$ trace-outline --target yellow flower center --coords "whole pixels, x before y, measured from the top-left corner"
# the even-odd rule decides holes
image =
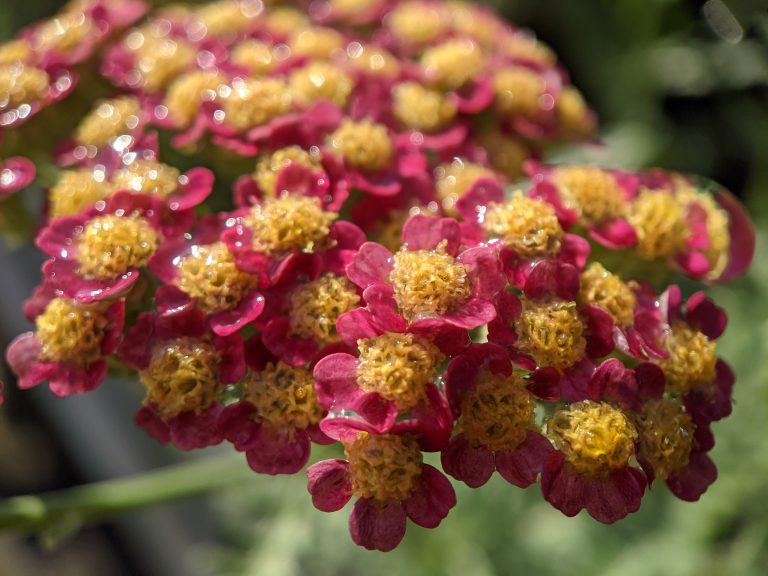
[[[197,70],[183,74],[175,79],[168,89],[165,100],[165,104],[171,116],[180,128],[186,128],[190,126],[201,111],[201,101],[205,99],[211,100],[215,97],[217,88],[226,82],[226,78],[221,74],[217,72]]]
[[[677,400],[669,398],[648,401],[640,413],[633,419],[639,434],[640,451],[650,464],[659,480],[665,480],[673,473],[688,466],[690,454],[693,446],[693,433],[694,427],[691,417],[686,411],[684,406]]]
[[[479,142],[487,152],[489,161],[492,167],[500,172],[511,181],[518,180],[523,174],[523,164],[529,158],[530,154],[529,150],[518,140],[505,135],[498,131],[494,130],[486,133],[479,136]]]
[[[259,418],[276,428],[286,428],[290,430],[303,429],[320,422],[323,411],[317,401],[312,370],[302,367],[292,367],[282,362],[275,364],[269,364],[260,372],[251,372],[246,376],[244,394],[243,398],[253,404],[257,409]]]
[[[243,131],[267,123],[275,118],[288,112],[292,104],[290,92],[285,82],[277,78],[249,79],[245,80],[238,78],[233,83],[223,104],[223,110],[227,123],[236,129]]]
[[[710,194],[690,188],[685,188],[677,192],[677,197],[687,214],[695,204],[706,212],[707,235],[711,245],[705,250],[705,254],[710,264],[711,269],[707,276],[710,279],[717,279],[725,269],[728,263],[730,243],[729,220],[728,214],[718,205]]]
[[[179,170],[171,166],[150,160],[137,159],[117,172],[113,177],[112,186],[114,190],[122,190],[167,198],[178,190],[180,174]]]
[[[591,304],[596,305],[607,311],[618,325],[624,327],[632,326],[634,319],[634,311],[637,301],[636,296],[630,285],[626,283],[618,276],[605,269],[600,263],[593,262],[581,274],[578,302],[582,304]]]
[[[393,55],[382,49],[369,45],[364,45],[358,42],[352,42],[347,47],[346,51],[349,63],[354,67],[364,72],[373,76],[384,76],[388,77],[396,75],[400,69],[398,61]]]
[[[80,144],[99,147],[109,144],[113,139],[121,135],[132,132],[138,125],[140,120],[140,106],[138,100],[130,95],[99,102],[94,109],[82,120],[76,130],[75,139]]]
[[[0,67],[0,110],[10,106],[14,107],[22,104],[34,102],[44,97],[49,87],[49,77],[45,71],[31,66],[26,66],[19,63]]]
[[[85,226],[81,234],[77,237],[76,258],[79,265],[79,272],[83,277],[104,280],[109,280],[117,278],[132,268],[143,268],[157,248],[160,239],[157,233],[145,219],[138,217],[123,217],[112,215],[94,217]]]
[[[55,298],[49,302],[43,313],[35,319],[36,329],[36,336],[40,344],[40,360],[72,363],[84,368],[102,357],[101,346],[108,322],[98,307],[81,305],[72,300],[61,298]]]
[[[256,76],[267,73],[275,67],[276,62],[271,45],[259,40],[246,40],[239,43],[232,49],[230,57],[232,62],[236,65],[244,67],[252,74]]]
[[[166,88],[175,78],[188,69],[194,64],[197,52],[193,45],[179,38],[172,39],[162,35],[158,30],[136,30],[127,36],[126,43],[128,49],[135,52],[135,69],[140,76],[146,89],[152,92],[160,91]]]
[[[479,74],[484,66],[484,58],[479,47],[472,41],[468,39],[453,39],[425,50],[421,58],[421,65],[426,76],[434,86],[444,90],[457,90]]]
[[[683,323],[679,322],[672,325],[671,329],[666,338],[665,346],[670,356],[659,363],[667,378],[667,389],[673,392],[684,393],[694,389],[708,386],[715,380],[717,356],[716,351],[716,343],[710,340],[703,333],[693,329]]]
[[[204,25],[209,35],[218,36],[230,34],[241,31],[247,28],[263,9],[261,2],[250,0],[221,0],[196,8],[195,15],[199,22]]]
[[[636,230],[638,241],[636,251],[641,258],[648,260],[668,257],[674,255],[680,251],[688,236],[688,230],[681,205],[671,193],[663,190],[649,190],[645,189],[635,198],[630,207],[629,221]]]
[[[318,279],[300,286],[291,294],[289,318],[291,334],[303,338],[310,338],[316,340],[321,346],[341,341],[336,331],[336,321],[340,315],[358,306],[360,299],[354,286],[346,277],[330,273],[326,273]]]
[[[441,92],[429,89],[415,82],[408,82],[397,85],[393,90],[394,106],[393,111],[398,120],[407,127],[428,132],[432,132],[442,129],[453,120],[457,112],[456,105],[445,97]]]
[[[309,27],[310,23],[305,13],[299,10],[288,7],[278,7],[273,9],[265,15],[265,21],[270,30],[280,35],[291,35]]]
[[[412,251],[404,248],[394,254],[394,264],[389,279],[394,289],[395,299],[403,316],[410,321],[422,316],[439,315],[456,309],[471,296],[471,288],[465,267],[456,261],[454,257],[445,252],[445,240],[434,250],[418,250]]]
[[[490,49],[497,50],[499,39],[502,35],[508,34],[496,17],[462,1],[445,2],[444,13],[450,24],[451,28],[457,36],[467,36]]]
[[[614,177],[609,173],[599,168],[586,166],[559,167],[555,174],[555,180],[559,186],[561,195],[566,203],[579,212],[583,225],[588,226],[601,223],[612,219],[624,216],[626,209],[621,190]]]
[[[349,464],[348,472],[354,495],[361,498],[371,498],[381,502],[405,500],[413,493],[421,476],[423,457],[417,442],[409,436],[377,435],[362,433],[354,440],[344,442],[344,451]]]
[[[324,62],[314,62],[292,72],[289,83],[297,102],[305,106],[321,100],[330,102],[340,107],[344,107],[353,88],[353,81],[340,67]]]
[[[473,444],[486,446],[492,451],[507,450],[515,450],[524,440],[529,430],[533,429],[535,405],[525,387],[525,381],[517,375],[509,376],[496,375],[488,372],[483,372],[475,389],[465,394],[462,400],[461,424],[464,435]]]
[[[345,119],[340,126],[329,138],[329,145],[343,157],[348,164],[355,168],[372,172],[380,171],[390,165],[394,153],[393,146],[386,126],[378,124],[366,119],[357,122],[350,119]]]
[[[530,36],[524,33],[518,33],[511,35],[507,35],[501,43],[500,48],[502,54],[514,59],[523,59],[541,64],[546,67],[554,66],[556,63],[556,57],[553,51],[547,46]]]
[[[544,79],[534,71],[519,66],[518,68],[506,68],[499,71],[494,74],[492,81],[495,94],[497,107],[502,114],[509,116],[520,116],[531,119],[539,118],[543,112],[542,99],[546,90],[546,85]]]
[[[261,158],[257,165],[254,177],[264,195],[273,197],[287,191],[278,191],[276,186],[277,176],[282,169],[294,163],[317,170],[322,168],[319,149],[314,147],[307,151],[298,146],[291,146],[278,150],[267,156]]]
[[[110,187],[105,181],[105,175],[103,171],[87,169],[67,170],[62,172],[57,182],[48,192],[50,217],[70,216],[77,215],[83,210],[106,198],[110,193]]]
[[[241,272],[236,266],[232,256],[224,243],[219,242],[209,245],[195,246],[190,254],[182,258],[178,265],[177,287],[192,298],[196,299],[198,307],[206,313],[213,313],[224,310],[229,310],[237,307],[246,293],[258,286],[258,280],[255,276]]]
[[[443,208],[449,213],[455,213],[455,204],[472,186],[479,178],[494,178],[494,172],[485,166],[475,164],[460,158],[456,158],[449,164],[443,164],[437,167],[435,171],[436,189],[437,195],[441,202]]]
[[[576,136],[586,137],[591,135],[594,130],[593,121],[591,118],[589,109],[581,93],[575,88],[568,86],[563,89],[558,98],[556,105],[556,112],[559,120],[566,134],[572,134]]]
[[[0,44],[0,68],[8,65],[20,63],[27,60],[32,51],[32,50],[27,40],[21,39],[14,39]]]
[[[64,12],[46,21],[39,29],[35,41],[35,49],[42,52],[53,50],[61,52],[68,52],[78,47],[92,30],[93,22],[91,18],[83,12],[74,11],[72,12]]]
[[[291,38],[289,45],[294,55],[300,57],[308,57],[321,60],[329,59],[337,52],[343,49],[344,37],[334,29],[315,27],[300,31]]]
[[[445,23],[440,10],[434,5],[416,2],[406,2],[396,6],[386,17],[386,25],[396,39],[401,43],[416,45],[425,45],[434,41],[445,29]]]
[[[407,411],[426,399],[426,388],[429,383],[433,382],[438,373],[438,367],[445,358],[437,347],[428,340],[415,337],[411,334],[386,333],[380,336],[358,341],[360,353],[357,372],[357,383],[363,391],[377,393],[387,400],[394,401],[399,411]]]
[[[219,356],[214,347],[207,342],[189,337],[183,337],[178,339],[157,345],[154,350],[148,367],[139,374],[141,381],[147,389],[145,403],[155,405],[161,414],[168,419],[184,412],[193,411],[199,414],[204,411],[216,400],[220,386],[218,375]]]
[[[520,349],[533,357],[540,366],[550,366],[562,370],[574,365],[584,357],[586,346],[585,334],[586,328],[578,312],[576,302],[557,300],[543,303],[524,300],[521,316],[515,324]]]
[[[547,423],[547,430],[560,451],[564,453],[568,465],[578,473],[598,477],[608,475],[611,470],[626,467],[634,453],[634,443],[638,435],[636,429],[624,413],[606,403],[599,403],[587,400],[576,403],[557,411]]]
[[[564,232],[551,205],[541,200],[526,197],[518,191],[513,194],[511,199],[501,204],[492,204],[488,208],[483,225],[490,235],[501,239],[504,244],[522,256],[528,258],[534,258],[546,256],[553,256],[559,253]]]
[[[331,224],[339,215],[335,213],[323,211],[318,198],[287,194],[278,197],[268,198],[261,204],[254,206],[244,222],[253,232],[253,249],[271,255],[288,253],[297,251],[309,253],[325,248]]]

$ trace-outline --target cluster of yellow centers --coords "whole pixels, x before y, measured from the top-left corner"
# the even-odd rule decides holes
[[[592,262],[581,274],[578,300],[579,304],[590,304],[599,306],[610,314],[616,324],[622,327],[631,327],[634,321],[634,314],[637,298],[630,284],[626,283],[618,276],[608,271],[600,263]]]
[[[180,259],[175,284],[182,291],[196,300],[197,306],[207,314],[236,308],[247,293],[258,286],[258,277],[243,272],[238,269],[230,252],[222,241],[211,244],[194,246],[189,254]]]
[[[307,151],[298,146],[291,146],[277,150],[271,154],[260,159],[257,165],[254,177],[260,189],[265,195],[274,197],[280,195],[285,190],[277,190],[276,184],[279,171],[293,163],[316,170],[322,169],[320,151],[316,146]]]
[[[73,300],[62,298],[54,298],[49,302],[44,311],[35,319],[36,329],[36,337],[40,345],[40,360],[58,362],[66,362],[84,368],[102,357],[101,344],[109,324],[101,307],[78,304]]]
[[[465,38],[448,40],[438,45],[425,50],[421,58],[421,66],[428,81],[434,86],[442,90],[458,90],[479,74],[485,65],[485,59],[479,47],[474,41]]]
[[[423,456],[417,442],[410,436],[388,435],[375,435],[362,432],[355,439],[343,441],[345,454],[349,464],[348,472],[353,495],[361,498],[372,499],[382,502],[406,500],[415,490],[422,473]]]
[[[448,98],[441,92],[427,88],[416,82],[406,82],[396,86],[393,91],[393,111],[398,120],[403,123],[406,127],[427,132],[433,132],[441,129],[448,125],[455,118],[457,111],[456,104]]]
[[[44,71],[32,66],[26,66],[20,63],[16,63],[0,66],[0,110],[9,107],[13,107],[38,101],[46,95],[49,87],[49,75]]]
[[[547,46],[539,41],[534,37],[524,32],[520,32],[507,36],[500,42],[499,47],[502,54],[511,58],[537,63],[545,67],[553,67],[556,63],[556,57],[553,51]]]
[[[374,172],[384,169],[390,165],[394,152],[394,147],[386,126],[379,124],[367,119],[355,121],[348,118],[343,120],[341,126],[329,136],[328,143],[331,148],[343,157],[347,164],[357,169]]]
[[[83,277],[101,280],[109,280],[117,278],[132,268],[143,268],[157,248],[160,239],[158,234],[146,220],[141,217],[106,215],[92,218],[85,226],[77,238],[76,252],[75,256],[79,266],[79,272]]]
[[[179,37],[170,38],[162,20],[135,30],[126,36],[123,44],[135,57],[134,69],[141,85],[151,92],[161,91],[166,88],[175,78],[193,65],[197,54],[193,45]]]
[[[304,367],[292,367],[280,361],[276,364],[269,363],[263,370],[256,372],[249,372],[245,379],[243,399],[254,405],[258,413],[258,418],[276,428],[289,430],[304,429],[321,421],[323,411],[317,401],[312,371]]]
[[[313,62],[304,67],[294,70],[289,79],[289,86],[294,99],[298,104],[306,106],[319,101],[328,101],[340,107],[345,106],[354,86],[351,77],[339,67],[325,62]]]
[[[32,39],[32,43],[35,50],[43,52],[50,50],[54,50],[65,53],[71,51],[81,45],[93,28],[93,19],[82,11],[74,10],[70,12],[64,12],[44,22]]]
[[[180,173],[177,168],[151,160],[138,159],[116,172],[112,179],[112,187],[114,191],[124,190],[132,192],[155,196],[165,199],[177,192],[179,185]]]
[[[377,393],[387,400],[395,402],[398,410],[407,411],[426,399],[426,386],[433,382],[438,373],[438,369],[444,358],[439,349],[429,340],[415,337],[411,334],[386,333],[376,337],[358,341],[360,353],[357,370],[357,383],[363,391]]]
[[[24,39],[14,39],[1,43],[0,44],[0,66],[4,66],[12,64],[18,64],[27,60],[32,51],[31,47],[28,41]]]
[[[672,398],[664,398],[647,402],[641,411],[633,419],[639,435],[640,454],[650,463],[657,478],[665,481],[671,474],[684,468],[688,465],[690,455],[694,441],[694,425],[691,418],[680,401]]]
[[[471,296],[472,288],[465,266],[445,251],[445,239],[433,250],[408,250],[406,246],[394,254],[392,270],[389,277],[389,282],[393,286],[395,299],[402,315],[410,321],[422,316],[440,315],[457,309]]]
[[[518,347],[524,352],[532,356],[540,366],[551,366],[559,370],[567,369],[583,359],[586,348],[586,327],[580,316],[575,302],[556,299],[542,303],[525,299],[519,319],[515,323],[515,328],[518,338]]]
[[[265,74],[272,70],[277,62],[277,57],[272,46],[262,41],[254,39],[249,39],[241,42],[233,47],[230,54],[230,58],[233,64],[244,68],[253,75],[258,75]]]
[[[403,43],[415,46],[423,46],[431,43],[446,30],[444,15],[441,10],[442,6],[430,3],[420,2],[402,2],[386,15],[385,24],[388,29],[397,40]]]
[[[313,27],[302,30],[299,30],[294,33],[289,41],[289,46],[293,55],[299,57],[307,57],[315,59],[329,59],[342,50],[344,43],[344,37],[337,31],[329,28]]]
[[[193,411],[199,414],[209,407],[217,398],[221,386],[218,376],[219,356],[214,347],[206,341],[189,337],[182,337],[155,346],[148,367],[140,372],[140,379],[147,389],[145,403],[154,405],[164,417],[169,418],[176,416],[183,412]]]
[[[508,247],[525,258],[534,258],[557,255],[560,250],[564,232],[551,205],[541,200],[527,197],[518,191],[505,203],[489,205],[482,226],[492,237],[498,238]]]
[[[488,178],[495,179],[495,173],[490,169],[482,165],[473,163],[458,157],[448,163],[439,165],[435,170],[436,192],[443,208],[450,214],[455,214],[455,204],[475,183],[479,178]]]
[[[496,101],[496,107],[505,116],[514,117],[518,116],[534,120],[540,118],[543,112],[552,105],[546,102],[546,83],[541,75],[529,69],[521,67],[509,67],[497,71],[493,76],[492,80]]]
[[[587,137],[593,134],[594,130],[594,122],[589,109],[582,94],[575,88],[571,86],[566,86],[562,90],[558,97],[556,104],[556,112],[558,119],[562,125],[562,129],[566,136],[571,135],[578,137]]]
[[[358,42],[351,42],[346,48],[347,61],[351,66],[369,75],[374,76],[391,77],[397,75],[400,69],[398,60],[390,53],[380,48],[369,45],[365,45]]]
[[[676,322],[671,325],[665,341],[665,346],[669,354],[668,358],[661,361],[660,365],[666,375],[668,391],[682,393],[708,386],[715,380],[717,358],[716,343],[708,339],[706,335],[681,322]]]
[[[219,1],[198,7],[194,11],[195,19],[203,25],[209,35],[218,36],[232,34],[247,28],[251,23],[263,10],[263,4],[257,0],[219,0]]]
[[[271,32],[283,36],[288,36],[310,27],[310,22],[307,16],[306,12],[286,6],[282,7],[275,7],[265,14],[264,22]]]
[[[78,169],[62,172],[56,184],[50,188],[48,196],[49,202],[49,212],[51,217],[56,217],[79,214],[82,210],[93,205],[97,202],[106,198],[111,192],[111,188],[106,180],[104,170]]]
[[[360,298],[354,285],[345,277],[327,273],[316,280],[300,286],[294,290],[290,297],[290,305],[289,318],[291,335],[313,339],[321,346],[341,341],[336,331],[336,321],[340,315],[349,311],[358,306]]]
[[[110,144],[112,140],[124,134],[129,134],[138,127],[140,120],[140,103],[134,96],[123,96],[99,102],[95,107],[80,123],[75,132],[75,141],[84,145],[99,147]]]
[[[523,442],[529,430],[534,429],[534,416],[535,404],[525,386],[525,382],[519,375],[503,376],[484,371],[479,375],[476,387],[464,395],[461,405],[461,428],[466,438],[473,444],[485,446],[494,451],[513,450]]]
[[[725,269],[728,263],[730,243],[729,220],[727,212],[721,208],[710,194],[688,187],[684,187],[676,192],[676,197],[683,207],[687,216],[694,210],[703,211],[706,215],[706,228],[709,245],[704,252],[710,264],[710,271],[707,276],[710,279],[717,279]]]
[[[240,131],[263,125],[291,110],[292,102],[291,94],[287,85],[283,80],[276,78],[246,79],[236,78],[230,86],[226,87],[223,105],[224,118],[227,124]]]
[[[638,437],[637,430],[624,413],[608,404],[585,400],[558,410],[547,423],[547,431],[559,450],[565,455],[567,464],[575,472],[596,477],[606,476],[613,470],[627,466],[635,451],[634,444]]]
[[[200,112],[200,106],[202,101],[215,98],[218,87],[226,83],[226,78],[220,73],[216,71],[195,70],[181,75],[175,79],[168,89],[165,98],[165,104],[171,117],[179,128],[186,128],[191,125]]]
[[[630,206],[629,221],[636,230],[638,240],[636,251],[641,258],[648,260],[673,256],[681,251],[689,234],[682,207],[673,194],[665,190],[657,190],[643,189],[632,202]]]
[[[270,255],[276,255],[297,252],[311,253],[328,248],[328,236],[331,224],[338,217],[337,213],[324,211],[318,198],[288,194],[283,195],[265,199],[261,204],[255,205],[244,219],[244,223],[253,233],[253,250]]]
[[[598,225],[602,223],[625,215],[627,207],[624,200],[623,194],[614,176],[608,172],[596,167],[582,166],[558,167],[554,174],[554,179],[559,188],[562,199],[571,208],[577,210],[580,215],[581,224],[585,226]]]

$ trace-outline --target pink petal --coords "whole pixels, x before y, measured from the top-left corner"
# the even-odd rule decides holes
[[[461,253],[456,260],[463,265],[473,280],[475,296],[486,299],[493,299],[506,285],[506,280],[501,269],[501,263],[496,250],[488,246],[477,246]]]
[[[35,179],[36,169],[35,164],[26,158],[20,157],[12,157],[0,162],[0,199],[26,187]]]
[[[281,474],[294,474],[303,468],[309,458],[311,445],[308,436],[304,431],[298,430],[287,432],[278,432],[267,426],[262,426],[246,451],[246,456],[248,464],[255,472],[272,475]]]
[[[168,201],[169,208],[174,211],[184,210],[196,207],[204,201],[212,193],[215,178],[213,172],[206,168],[197,167],[188,171],[181,177],[180,194],[171,196]]]
[[[714,463],[705,452],[692,452],[690,455],[689,464],[683,469],[676,472],[666,479],[666,483],[671,492],[680,499],[691,502],[698,501],[710,485],[714,483],[718,476],[718,472]]]
[[[102,382],[106,375],[107,371],[107,365],[106,361],[100,360],[92,363],[84,369],[67,365],[63,363],[57,364],[57,370],[50,375],[49,380],[49,388],[57,397],[66,397],[77,394],[83,394],[93,390]]]
[[[572,517],[579,513],[586,505],[589,499],[589,487],[582,476],[571,472],[564,464],[565,457],[561,452],[555,451],[550,454],[545,462],[541,477],[541,488],[544,499],[567,516]]]
[[[457,311],[443,314],[443,319],[448,323],[454,326],[465,329],[470,330],[486,324],[492,321],[496,316],[496,309],[492,303],[487,300],[479,298],[473,298],[462,304]]]
[[[289,336],[290,326],[290,321],[288,317],[282,316],[269,321],[262,332],[262,340],[269,351],[286,363],[292,366],[302,366],[310,362],[317,350],[317,345],[313,340]]]
[[[593,227],[589,229],[590,236],[598,243],[608,248],[617,250],[629,248],[633,246],[637,243],[637,235],[635,230],[629,222],[622,218],[618,218],[601,224],[599,227]]]
[[[357,341],[361,339],[367,339],[375,337],[382,333],[376,326],[370,312],[363,308],[357,308],[339,316],[336,323],[337,332],[344,342],[346,344],[351,347],[357,347]]]
[[[547,459],[554,449],[549,440],[537,432],[530,431],[523,442],[514,450],[496,451],[495,460],[496,468],[501,476],[508,482],[518,487],[525,488],[536,482],[537,477],[541,472]]]
[[[308,490],[312,497],[313,505],[319,510],[325,512],[333,512],[342,509],[352,496],[352,489],[348,474],[348,463],[344,460],[338,459],[334,460],[325,460],[317,463],[307,468],[306,472],[308,479]]]
[[[544,298],[550,295],[556,295],[564,300],[574,301],[578,295],[580,279],[578,269],[571,265],[559,260],[549,259],[538,262],[530,273],[524,285],[524,291],[527,298],[532,299]]]
[[[378,550],[384,552],[393,550],[401,541],[405,534],[406,526],[406,514],[399,502],[381,502],[370,499],[361,498],[354,505],[349,522],[349,528],[352,539],[356,544],[370,550]]]
[[[337,396],[344,399],[359,390],[356,379],[357,367],[357,360],[354,356],[344,353],[336,353],[325,357],[315,365],[313,375],[316,385],[317,399],[321,406],[327,410],[331,409]]]
[[[639,510],[646,485],[645,477],[639,470],[629,467],[626,467],[612,471],[606,479],[595,479],[590,482],[587,488],[589,495],[585,508],[592,517],[605,524],[610,524],[625,517],[629,514]]]
[[[391,285],[380,283],[368,286],[363,293],[363,298],[367,304],[367,308],[371,315],[372,320],[377,329],[381,332],[403,332],[407,328],[407,324],[404,318],[399,314],[397,305],[394,296],[394,291]]]
[[[158,313],[162,316],[174,315],[182,313],[194,307],[194,301],[185,293],[173,285],[162,285],[157,288],[155,295],[155,302]]]
[[[724,191],[719,191],[715,199],[729,215],[729,227],[730,241],[729,260],[726,268],[718,280],[727,281],[742,275],[747,271],[754,257],[756,243],[754,227],[748,214],[743,205],[732,195]]]
[[[529,378],[527,388],[535,397],[548,401],[556,401],[560,399],[561,395],[561,375],[557,370],[551,367],[536,368]]]
[[[6,352],[6,359],[10,367],[18,378],[18,386],[22,389],[28,389],[48,380],[57,371],[57,364],[50,362],[39,362],[40,344],[33,332],[27,332],[16,337],[11,343]]]
[[[253,417],[256,413],[255,407],[249,402],[243,401],[239,401],[224,408],[219,415],[217,423],[217,428],[220,433],[227,441],[231,442],[237,451],[243,451],[251,447],[261,424],[253,420]]]
[[[392,253],[383,246],[379,244],[371,242],[367,242],[361,246],[357,255],[347,270],[347,275],[352,282],[364,289],[373,284],[386,282],[392,269],[393,263],[392,259],[393,257]]]
[[[456,497],[455,492],[449,480],[435,468],[425,463],[422,467],[422,473],[419,486],[413,494],[402,503],[402,507],[409,518],[416,524],[425,528],[435,528],[456,504]]]
[[[263,312],[265,305],[265,301],[264,296],[257,292],[249,292],[234,310],[224,311],[213,314],[210,318],[212,330],[218,335],[223,336],[228,336],[237,332],[251,323]]]
[[[605,310],[593,305],[587,305],[582,307],[580,311],[582,316],[586,321],[588,334],[586,352],[588,357],[593,358],[600,358],[612,353],[615,347],[613,333],[614,326],[612,317]]]
[[[727,315],[724,309],[716,305],[712,300],[708,298],[704,292],[699,291],[691,296],[688,300],[686,306],[686,320],[689,324],[703,333],[711,340],[719,338],[723,333],[727,325]]]
[[[564,236],[561,246],[559,258],[565,262],[571,264],[580,270],[584,268],[591,252],[591,248],[589,243],[586,239],[574,234],[567,233]]]
[[[472,185],[469,190],[460,197],[456,203],[456,211],[466,220],[472,222],[480,222],[484,219],[486,210],[489,204],[494,203],[501,203],[504,199],[504,191],[500,182],[493,178],[486,177],[477,179]]]
[[[461,241],[461,232],[457,221],[451,218],[440,218],[416,214],[408,219],[403,226],[402,239],[403,244],[409,251],[426,250],[433,250],[443,241],[447,242],[445,249],[448,254],[456,255]]]
[[[494,454],[484,446],[473,447],[462,433],[451,440],[448,446],[441,454],[441,461],[444,471],[454,478],[463,482],[472,488],[477,488],[485,484],[490,478],[494,471]]]
[[[137,426],[145,431],[149,435],[165,446],[171,441],[171,434],[168,426],[159,416],[152,406],[142,405],[135,415],[134,420]]]

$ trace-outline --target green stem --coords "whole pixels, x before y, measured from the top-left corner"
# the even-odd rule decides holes
[[[55,530],[63,526],[75,528],[87,523],[106,520],[124,513],[165,502],[212,492],[253,478],[253,473],[245,463],[241,454],[186,462],[124,478],[109,480],[44,494],[13,497],[0,501],[0,531],[25,532]]]

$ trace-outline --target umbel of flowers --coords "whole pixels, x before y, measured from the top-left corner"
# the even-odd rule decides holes
[[[35,329],[15,339],[6,355],[22,389],[46,382],[57,396],[85,393],[100,385],[110,364],[134,371],[146,394],[135,422],[156,439],[187,451],[228,441],[257,474],[294,474],[306,468],[313,444],[337,444],[339,457],[307,466],[311,500],[320,511],[337,512],[353,499],[349,531],[357,545],[391,551],[403,537],[408,522],[434,529],[457,502],[451,479],[479,489],[495,472],[518,489],[538,485],[544,499],[569,517],[583,511],[608,524],[637,510],[648,487],[658,480],[682,500],[697,500],[715,479],[712,424],[730,414],[734,375],[716,350],[727,314],[700,290],[684,298],[676,279],[687,277],[686,286],[728,281],[746,272],[754,251],[753,229],[744,210],[728,192],[690,177],[657,169],[637,171],[546,164],[541,159],[551,143],[593,139],[596,119],[546,46],[482,8],[454,1],[321,1],[287,4],[232,0],[163,9],[144,19],[140,3],[81,0],[0,47],[0,123],[6,130],[67,95],[61,80],[95,69],[115,87],[48,153],[59,174],[47,191],[35,244],[47,255],[41,282],[23,309]],[[0,202],[34,178],[34,165],[15,156],[0,164]],[[439,453],[442,470],[423,462],[428,452]],[[187,156],[184,171],[163,161]]]

